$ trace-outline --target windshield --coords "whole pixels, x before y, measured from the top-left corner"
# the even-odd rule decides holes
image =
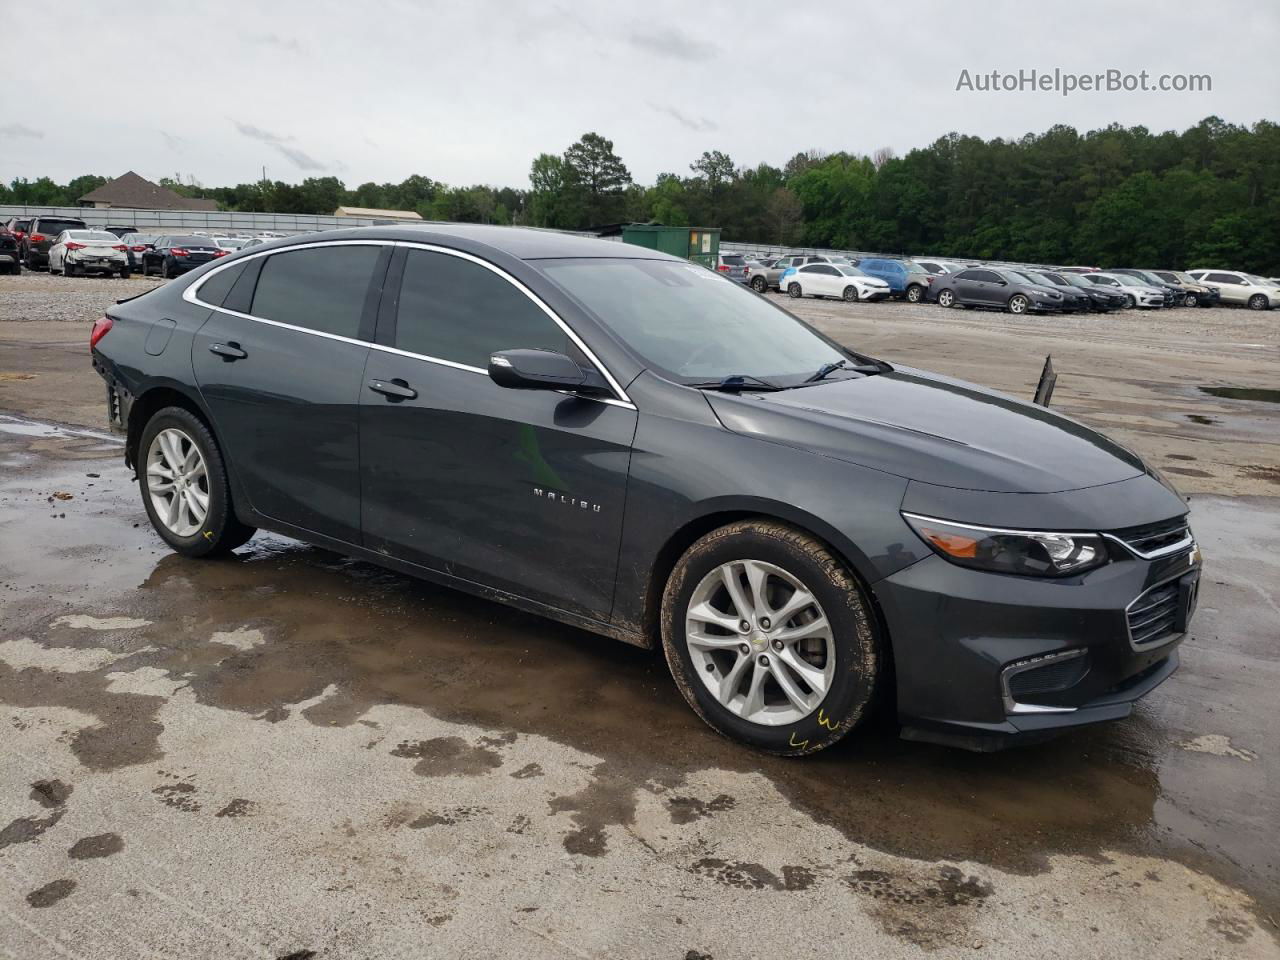
[[[1034,285],[1039,285],[1040,281],[1034,279],[1030,274],[1012,270],[1006,270],[1002,272],[1006,277],[1017,282],[1023,282],[1030,283]]]
[[[849,354],[773,304],[736,283],[692,263],[665,260],[596,258],[541,261],[539,265],[546,275],[586,307],[651,366],[684,383],[699,383],[737,376],[758,378],[785,385],[800,383],[825,364],[849,359]]]
[[[119,237],[113,234],[103,231],[81,230],[68,230],[68,239],[79,241],[91,241],[104,242],[115,244],[120,242]]]
[[[867,277],[867,274],[855,267],[837,264],[836,267],[842,275],[857,277]]]

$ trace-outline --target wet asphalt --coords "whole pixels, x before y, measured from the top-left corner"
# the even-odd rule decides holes
[[[680,701],[660,656],[262,533],[230,559],[203,562],[174,556],[151,531],[115,438],[100,432],[0,415],[0,719],[0,956],[312,956],[652,956],[693,957],[899,955],[980,950],[1000,956],[1277,956],[1280,912],[1280,557],[1280,498],[1192,496],[1192,519],[1206,557],[1202,597],[1180,670],[1125,721],[1009,752],[982,756],[898,740],[892,717],[880,715],[837,747],[802,762],[759,756],[715,736]]]

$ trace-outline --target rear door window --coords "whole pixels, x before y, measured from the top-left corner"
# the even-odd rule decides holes
[[[1209,273],[1202,278],[1207,282],[1212,282],[1230,284],[1241,284],[1240,278],[1232,275],[1220,273]]]
[[[397,349],[486,370],[491,353],[511,349],[542,349],[568,354],[569,338],[556,322],[528,296],[493,270],[462,257],[411,248],[407,253],[397,312],[395,343]]]
[[[261,269],[253,299],[251,313],[256,316],[319,332],[351,338],[357,338],[365,300],[381,248],[377,245],[354,245],[322,246],[279,253],[267,258]]]
[[[212,306],[223,306],[227,295],[240,277],[248,261],[244,261],[220,270],[207,280],[202,283],[197,294],[198,299]]]

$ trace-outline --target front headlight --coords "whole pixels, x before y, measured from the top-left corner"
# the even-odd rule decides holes
[[[903,517],[916,533],[940,556],[958,565],[1007,574],[1048,577],[1067,576],[1100,566],[1107,562],[1107,553],[1102,537],[1093,533],[1065,533],[1010,530],[962,524],[903,512]]]

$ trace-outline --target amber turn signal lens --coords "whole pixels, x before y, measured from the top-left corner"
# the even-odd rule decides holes
[[[954,557],[973,558],[977,555],[978,540],[967,537],[924,528],[923,531],[930,542],[943,552]]]

